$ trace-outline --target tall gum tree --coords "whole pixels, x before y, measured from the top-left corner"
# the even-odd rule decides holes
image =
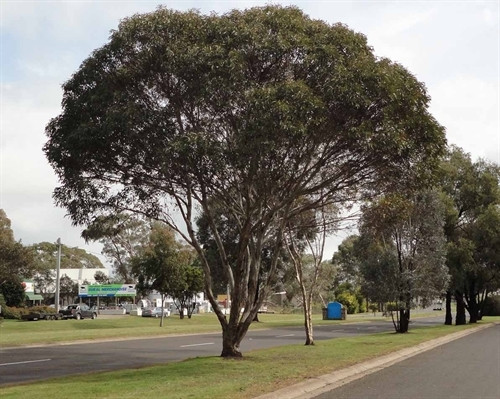
[[[239,346],[267,293],[278,265],[285,227],[290,219],[328,203],[340,206],[364,194],[400,188],[427,177],[446,146],[443,129],[428,112],[429,98],[423,85],[401,65],[375,57],[364,36],[340,24],[331,25],[305,16],[298,8],[270,6],[207,16],[194,11],[184,13],[161,8],[154,12],[127,18],[112,32],[108,43],[93,52],[63,86],[62,113],[50,121],[46,129],[48,140],[43,150],[61,180],[53,195],[57,204],[67,209],[75,225],[87,225],[100,216],[126,210],[165,222],[175,229],[198,252],[204,272],[206,293],[222,327],[223,343],[222,356],[241,356]],[[195,220],[200,211],[208,218],[232,299],[230,314],[226,316],[217,306],[210,265],[197,238]],[[229,263],[211,208],[215,201],[238,226],[237,256]],[[269,244],[270,262],[267,278],[259,282],[262,248]],[[260,300],[255,301],[257,289],[261,290]]]
[[[455,324],[466,324],[466,308],[469,312],[471,324],[475,322],[481,317],[481,308],[489,292],[494,292],[498,287],[497,283],[500,272],[498,264],[498,248],[495,244],[498,240],[498,230],[494,228],[500,202],[500,169],[498,165],[481,160],[473,162],[469,155],[457,147],[451,147],[443,160],[439,170],[439,185],[445,210],[445,231],[448,243],[447,262],[452,278],[451,284],[446,296],[446,311],[445,324],[452,324],[451,299],[454,294],[457,303]]]
[[[445,263],[446,257],[446,243],[443,227],[443,208],[438,193],[434,191],[421,191],[409,197],[404,197],[399,194],[389,195],[374,203],[364,209],[360,225],[361,234],[369,242],[378,244],[383,250],[380,254],[387,253],[381,259],[380,265],[383,269],[377,267],[377,271],[385,270],[385,274],[381,289],[394,294],[398,308],[398,320],[395,324],[396,331],[400,333],[408,332],[411,308],[415,299],[419,298],[425,302],[441,296],[446,291],[449,279],[448,270]],[[380,282],[380,276],[368,273],[364,273],[365,279],[376,277],[375,281]]]

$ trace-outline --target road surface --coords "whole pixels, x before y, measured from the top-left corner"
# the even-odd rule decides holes
[[[413,357],[318,396],[314,399],[400,399],[404,398],[419,399],[500,399],[500,324],[469,335]]]
[[[90,372],[106,371],[165,363],[203,356],[218,356],[221,352],[221,333],[175,336],[127,340],[18,348],[0,349],[0,385],[11,384]],[[290,344],[300,344],[305,342],[303,326],[249,331],[241,344],[241,352]],[[326,339],[375,333],[393,330],[392,322],[387,321],[338,324],[330,324],[326,322],[314,326],[314,336],[317,341]],[[425,319],[414,319],[411,328],[423,326],[442,324],[442,317]],[[90,319],[82,322],[92,322]]]

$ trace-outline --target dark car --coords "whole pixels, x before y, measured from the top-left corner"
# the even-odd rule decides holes
[[[142,310],[142,317],[157,317],[155,318],[161,317],[162,313],[162,308],[160,307],[157,307],[153,308],[147,308]],[[169,310],[165,308],[163,310],[164,314],[164,318],[170,316],[170,310]]]
[[[97,314],[96,310],[92,309],[86,304],[72,304],[65,307],[67,308],[59,311],[64,319],[73,318],[78,320],[86,318],[97,319]]]

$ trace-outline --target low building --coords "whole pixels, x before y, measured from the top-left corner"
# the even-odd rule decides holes
[[[22,284],[25,292],[27,304],[31,306],[41,305],[44,298],[40,295],[35,293],[35,289],[34,282],[31,280],[25,280]]]

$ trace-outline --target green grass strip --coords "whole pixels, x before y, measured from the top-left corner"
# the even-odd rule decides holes
[[[149,337],[182,334],[194,334],[210,332],[220,333],[221,328],[215,314],[207,314],[195,315],[190,319],[186,318],[182,320],[175,316],[165,318],[163,327],[159,327],[160,320],[155,318],[146,318],[131,316],[120,316],[90,320],[29,321],[3,320],[0,324],[0,348],[28,345],[45,344],[104,339],[118,339],[136,337]],[[302,326],[304,322],[303,316],[299,314],[263,314],[259,316],[261,323],[253,323],[251,329],[273,328],[287,326]],[[376,318],[365,315],[349,315],[347,322],[354,322],[376,320],[385,320],[380,316]],[[321,315],[313,315],[313,323],[317,325],[325,322],[321,320]],[[326,321],[330,324],[342,323],[339,321]]]
[[[351,338],[339,338],[326,341],[318,341],[315,346],[292,345],[246,353],[243,359],[223,359],[219,357],[197,358],[171,364],[110,372],[101,372],[72,377],[57,378],[23,385],[0,388],[0,397],[21,399],[39,397],[40,393],[51,399],[82,398],[166,398],[171,399],[204,398],[231,399],[236,398],[251,398],[267,392],[273,391],[308,378],[332,372],[369,359],[395,351],[474,326],[442,326],[414,329],[407,334],[383,333]],[[487,318],[483,323],[500,320],[498,318]]]

